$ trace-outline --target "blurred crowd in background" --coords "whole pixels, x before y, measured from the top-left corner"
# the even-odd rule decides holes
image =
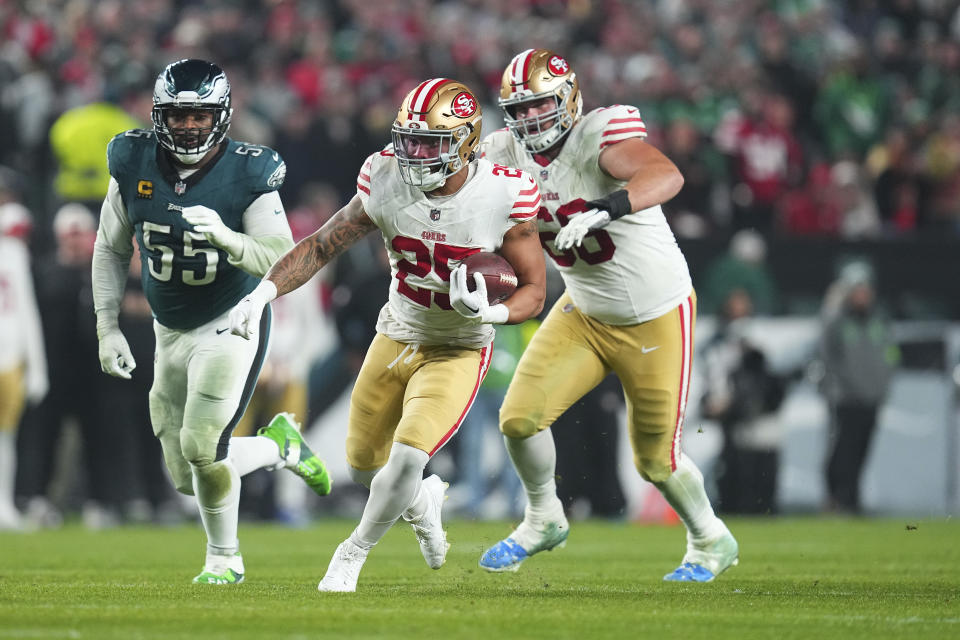
[[[956,0],[434,0],[34,0],[0,2],[0,223],[29,240],[43,322],[50,384],[46,400],[26,414],[31,428],[21,430],[20,506],[49,495],[53,451],[64,414],[74,417],[87,454],[84,497],[103,508],[90,510],[90,526],[162,510],[171,500],[147,425],[134,435],[122,423],[146,409],[146,389],[100,378],[88,279],[93,238],[107,182],[105,147],[112,135],[129,128],[149,128],[153,81],[164,66],[175,59],[199,56],[223,66],[231,82],[235,104],[231,138],[272,146],[288,163],[282,193],[296,238],[309,234],[352,196],[361,162],[389,140],[389,130],[403,95],[424,78],[443,76],[465,81],[482,100],[486,133],[503,125],[496,103],[503,68],[515,53],[531,47],[548,47],[568,58],[579,77],[587,110],[619,102],[638,106],[652,142],[677,164],[686,179],[682,192],[664,207],[678,239],[733,238],[729,253],[694,278],[706,313],[724,315],[740,294],[747,294],[749,314],[779,311],[777,285],[763,267],[766,243],[778,237],[815,236],[850,241],[960,236],[960,3]],[[368,246],[324,276],[305,312],[322,334],[295,375],[308,387],[309,418],[320,416],[349,385],[389,282],[376,246]],[[141,326],[141,370],[149,368],[152,345],[149,312],[135,285],[127,285],[126,322]],[[465,474],[473,479],[462,497],[465,514],[479,515],[489,479],[468,455]],[[583,415],[616,414],[616,386],[584,400]],[[507,469],[501,490],[509,495],[490,516],[515,514],[515,481]],[[593,512],[615,515],[623,500],[614,488],[604,493]],[[509,380],[510,360],[525,344],[519,335],[508,337],[503,373]],[[34,508],[34,522],[57,521],[57,506],[48,502]],[[142,451],[119,476],[111,465],[121,451]],[[494,430],[488,439],[464,438],[470,447],[498,449]],[[132,397],[121,416],[113,400]],[[477,415],[495,423],[495,411],[476,409]],[[496,407],[497,390],[483,403]],[[855,498],[840,506],[856,512]]]

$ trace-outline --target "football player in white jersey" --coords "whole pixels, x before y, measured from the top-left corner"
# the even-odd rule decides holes
[[[535,222],[541,199],[534,179],[525,172],[474,158],[481,131],[481,110],[475,97],[464,84],[439,77],[420,84],[405,97],[393,127],[393,145],[369,157],[358,174],[357,195],[314,234],[299,243],[272,267],[260,285],[231,312],[231,330],[246,338],[255,333],[264,304],[304,283],[326,264],[375,228],[382,233],[393,272],[388,302],[380,311],[376,336],[368,350],[352,394],[346,449],[351,476],[371,489],[359,525],[337,549],[318,587],[319,591],[356,591],[357,578],[370,550],[400,516],[411,523],[428,566],[436,570],[444,563],[448,547],[440,515],[446,484],[436,474],[422,480],[424,465],[457,431],[488,368],[496,323],[519,323],[539,313],[545,297],[545,267]],[[477,277],[475,291],[468,291],[464,258],[479,251],[497,251],[514,267],[519,286],[506,302],[489,305],[482,277]]]
[[[503,73],[499,102],[508,128],[488,135],[481,149],[487,159],[531,173],[538,182],[543,202],[538,214],[540,243],[561,272],[566,288],[523,355],[501,408],[500,427],[509,453],[529,498],[523,521],[511,535],[484,552],[479,564],[489,571],[515,571],[527,556],[564,544],[569,530],[554,482],[556,454],[550,424],[612,371],[618,376],[625,393],[630,439],[638,472],[659,489],[687,527],[687,551],[679,567],[664,577],[670,581],[708,581],[738,561],[738,545],[722,521],[715,516],[704,490],[702,475],[692,461],[681,454],[681,433],[690,377],[696,300],[685,260],[659,206],[679,192],[684,180],[673,162],[643,140],[647,132],[636,108],[619,104],[583,114],[578,80],[564,57],[543,49],[530,49],[515,56]]]

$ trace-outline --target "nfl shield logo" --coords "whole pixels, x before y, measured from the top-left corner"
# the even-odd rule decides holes
[[[430,212],[429,216],[432,221],[438,221],[440,217],[441,213],[440,209],[431,209]]]
[[[175,193],[179,196],[184,194],[186,190],[186,184],[182,181],[178,181],[174,186]]]
[[[549,173],[547,169],[541,169],[540,171],[540,175],[541,179],[545,180],[549,177]]]

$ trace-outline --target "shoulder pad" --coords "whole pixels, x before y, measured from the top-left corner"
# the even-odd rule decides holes
[[[107,159],[109,174],[115,178],[119,179],[118,175],[126,166],[130,165],[134,157],[145,150],[154,151],[156,142],[153,130],[133,129],[117,134],[107,145]]]
[[[264,193],[277,190],[283,184],[286,173],[286,165],[279,153],[269,147],[243,142],[231,141],[226,152],[235,158],[239,157],[241,164],[246,167],[246,171],[251,181],[252,190],[256,193]]]

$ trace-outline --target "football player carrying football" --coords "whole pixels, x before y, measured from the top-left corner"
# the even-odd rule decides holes
[[[515,571],[527,556],[562,545],[570,532],[554,482],[556,454],[550,426],[562,413],[612,371],[618,376],[625,393],[630,439],[638,472],[659,489],[687,527],[687,552],[678,568],[663,578],[672,581],[708,581],[738,561],[738,545],[722,521],[715,516],[705,492],[702,475],[692,461],[681,454],[681,434],[690,377],[696,302],[686,263],[659,206],[679,192],[684,179],[671,161],[644,140],[646,129],[636,108],[619,104],[583,114],[578,79],[564,58],[545,49],[528,50],[515,56],[503,73],[499,102],[508,127],[485,138],[481,151],[492,161],[522,169],[536,177],[543,199],[538,216],[540,242],[563,276],[566,289],[524,352],[501,409],[500,424],[506,446],[529,499],[523,521],[508,537],[483,553],[479,566],[491,571]]]
[[[231,312],[231,326],[238,335],[255,337],[263,304],[303,284],[327,263],[376,228],[382,233],[393,274],[387,302],[379,315],[376,335],[368,350],[352,394],[346,448],[351,476],[371,490],[358,527],[337,548],[318,587],[321,591],[355,591],[358,576],[370,550],[400,516],[412,524],[427,566],[437,570],[444,563],[449,545],[440,519],[446,484],[436,475],[421,479],[428,460],[456,433],[488,369],[495,323],[519,323],[540,312],[545,295],[545,269],[535,221],[540,202],[538,187],[527,173],[474,158],[481,131],[481,109],[474,95],[464,84],[439,77],[421,83],[405,97],[392,128],[393,144],[367,158],[358,175],[357,194],[317,232],[299,243],[271,268],[263,282]],[[496,251],[509,261],[516,273],[519,287],[506,302],[489,305],[482,274],[475,273],[476,291],[468,291],[463,259],[480,251]]]
[[[157,77],[153,95],[152,130],[131,130],[116,136],[108,145],[107,156],[111,180],[101,212],[93,263],[93,293],[96,312],[101,366],[107,374],[129,379],[136,365],[117,321],[135,234],[141,253],[144,291],[155,318],[156,353],[155,376],[149,397],[152,426],[162,445],[165,461],[177,491],[196,496],[208,541],[205,566],[193,582],[207,584],[233,584],[243,581],[244,569],[237,538],[240,476],[262,467],[288,467],[322,496],[330,492],[330,480],[324,465],[304,444],[293,416],[281,413],[254,437],[230,438],[248,403],[268,347],[270,312],[263,314],[257,341],[242,341],[229,333],[228,310],[253,289],[272,262],[294,244],[277,189],[284,180],[285,165],[276,153],[266,147],[236,142],[226,137],[232,114],[230,84],[218,65],[191,58],[172,63]]]

